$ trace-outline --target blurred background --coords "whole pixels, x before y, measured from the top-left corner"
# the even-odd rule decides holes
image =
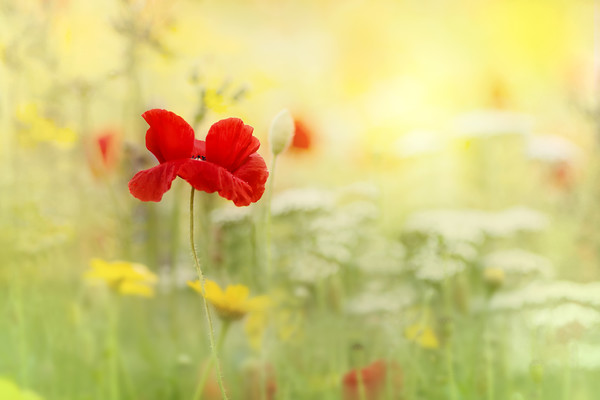
[[[242,284],[271,299],[269,312],[253,313],[230,328],[222,355],[226,383],[233,399],[593,399],[599,388],[593,377],[600,367],[600,205],[600,136],[598,3],[591,0],[321,1],[222,0],[120,1],[26,0],[0,3],[0,399],[150,399],[219,398],[213,375],[198,389],[209,351],[200,296],[186,285],[195,275],[188,240],[188,185],[178,179],[160,203],[142,203],[128,194],[127,183],[136,172],[157,163],[145,147],[143,112],[154,107],[172,110],[191,124],[201,140],[214,122],[230,116],[242,118],[262,143],[259,153],[273,166],[267,134],[273,117],[285,107],[294,117],[295,133],[291,146],[279,156],[263,200],[239,209],[214,195],[198,193],[197,242],[206,275],[221,285]],[[143,267],[152,291],[125,293],[98,270]]]

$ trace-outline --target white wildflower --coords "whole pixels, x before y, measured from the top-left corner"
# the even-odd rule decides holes
[[[472,243],[461,241],[445,241],[445,253],[449,255],[457,256],[461,258],[466,261],[472,261],[476,259],[478,255],[478,250]]]
[[[405,223],[405,227],[406,231],[419,232],[426,234],[436,234],[453,241],[462,241],[474,243],[481,243],[484,239],[484,233],[481,226],[481,220],[485,216],[484,212],[476,210],[429,210],[412,214]]]
[[[362,315],[374,313],[395,313],[415,303],[415,295],[414,291],[406,287],[390,290],[385,291],[377,290],[369,290],[355,297],[347,302],[346,306],[346,310],[349,314]]]
[[[518,206],[495,213],[489,213],[486,219],[484,228],[487,234],[494,237],[502,237],[509,236],[518,232],[540,231],[546,228],[549,224],[549,218],[545,214],[527,207],[522,206]]]
[[[422,264],[420,264],[414,275],[419,279],[434,282],[440,282],[461,272],[465,269],[466,265],[464,261],[455,259],[443,259],[439,257],[433,257]]]
[[[532,306],[539,306],[563,302],[573,302],[588,305],[594,307],[600,307],[600,282],[594,282],[585,284],[567,281],[554,281],[550,282],[534,282],[521,289],[511,291],[497,294],[492,300],[491,306],[495,309],[500,310],[518,310],[523,307]]]
[[[593,308],[571,303],[567,303],[534,311],[531,317],[531,323],[536,327],[542,327],[559,329],[570,324],[576,323],[585,328],[590,328],[596,325],[600,324],[600,312]]]
[[[394,274],[403,271],[403,262],[406,250],[400,243],[383,238],[380,238],[371,242],[366,250],[361,253],[356,260],[358,266],[362,271],[370,273],[387,274]]]
[[[350,261],[352,257],[350,250],[347,244],[341,241],[337,240],[337,236],[326,235],[321,235],[317,241],[316,240],[314,251],[326,259],[333,260],[340,263],[345,263]]]
[[[456,136],[461,137],[470,137],[489,136],[507,134],[511,134],[528,135],[531,131],[533,124],[533,118],[529,115],[507,111],[497,110],[478,110],[463,114],[456,118],[454,125]]]
[[[224,225],[240,223],[246,221],[250,218],[251,213],[249,207],[237,207],[227,206],[215,210],[211,213],[210,217],[214,224],[219,225]]]
[[[303,189],[291,189],[281,193],[274,197],[272,203],[272,215],[279,216],[296,212],[306,213],[324,210],[331,210],[335,203],[335,196],[329,191],[312,188],[305,188]]]
[[[553,270],[551,262],[544,257],[521,249],[514,248],[514,249],[501,250],[493,252],[485,256],[483,263],[484,268],[499,268],[510,274],[519,275],[538,275],[547,278],[553,276]]]
[[[527,156],[531,159],[549,162],[569,162],[579,158],[582,152],[579,146],[576,145],[569,140],[563,137],[555,135],[536,135],[529,138],[527,150]]]
[[[313,255],[306,255],[296,259],[289,266],[288,272],[291,280],[304,283],[315,283],[319,281],[335,274],[339,271],[339,266],[338,264]]]
[[[420,232],[427,234],[437,234],[451,241],[461,241],[477,244],[483,242],[485,236],[498,237],[503,237],[523,231],[538,231],[547,227],[549,220],[545,214],[523,206],[519,206],[496,212],[468,209],[446,210],[432,210],[415,213],[408,218],[405,225],[405,230]]]

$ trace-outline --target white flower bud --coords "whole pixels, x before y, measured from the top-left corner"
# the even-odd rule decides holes
[[[269,139],[271,151],[274,156],[276,156],[288,148],[291,142],[295,132],[295,128],[294,121],[290,113],[286,108],[276,115],[272,122],[269,132]]]

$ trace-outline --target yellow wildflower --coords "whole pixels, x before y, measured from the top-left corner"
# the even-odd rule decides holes
[[[263,341],[263,337],[268,325],[268,319],[267,312],[263,311],[257,311],[251,313],[245,323],[244,328],[250,347],[254,350],[259,351],[262,347]]]
[[[92,259],[90,263],[91,269],[86,272],[85,279],[94,282],[103,282],[118,293],[124,295],[129,295],[147,297],[152,297],[154,294],[154,286],[158,280],[157,276],[153,273],[145,266],[140,264],[122,261],[117,261],[110,263],[100,259]]]
[[[187,285],[204,296],[206,300],[214,306],[220,318],[227,320],[235,320],[243,318],[247,313],[263,310],[269,305],[269,298],[266,296],[258,296],[253,298],[249,298],[249,288],[244,285],[228,285],[224,290],[215,282],[208,279],[204,285],[204,293],[200,281],[189,281]]]
[[[204,103],[207,108],[217,113],[223,113],[227,111],[227,105],[224,96],[218,90],[210,89],[205,92],[204,97]]]
[[[418,323],[410,326],[405,329],[405,337],[409,340],[414,342],[424,348],[431,349],[435,349],[439,347],[439,341],[432,328],[426,325],[427,324]]]
[[[26,103],[17,107],[16,114],[16,118],[20,125],[19,136],[19,142],[24,147],[32,147],[41,142],[51,142],[63,147],[71,147],[76,142],[77,138],[76,134],[72,129],[64,127],[60,127],[51,119],[46,117],[39,112],[36,104],[32,103]]]

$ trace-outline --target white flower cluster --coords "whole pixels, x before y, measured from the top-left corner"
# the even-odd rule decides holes
[[[413,232],[418,232],[426,234],[437,234],[451,241],[458,241],[476,243],[481,243],[484,239],[484,233],[481,228],[481,222],[485,213],[482,211],[466,209],[446,210],[430,210],[414,213],[407,220],[404,227],[406,231]]]
[[[384,237],[380,237],[371,240],[367,249],[359,255],[356,261],[358,268],[364,272],[374,274],[396,274],[403,271],[403,264],[406,251],[404,247],[401,243],[390,240]]]
[[[472,259],[466,257],[474,257],[477,253],[476,249],[472,247],[469,243],[461,242],[456,242],[442,243],[436,238],[429,238],[416,254],[412,256],[408,264],[409,268],[414,271],[417,279],[433,282],[440,282],[463,271],[466,267],[466,260]]]
[[[335,203],[335,195],[330,191],[312,188],[304,188],[302,189],[290,189],[279,194],[273,198],[271,210],[273,216],[280,216],[297,212],[312,212],[324,210],[331,210]]]
[[[296,259],[289,265],[288,273],[291,280],[302,283],[315,283],[319,281],[335,274],[339,271],[339,264],[334,262],[329,261],[317,256],[311,254],[307,254],[300,258]]]
[[[415,294],[411,289],[405,287],[384,291],[371,289],[353,298],[346,303],[346,310],[349,314],[358,315],[363,315],[375,313],[395,313],[413,304],[415,300]]]
[[[571,303],[566,303],[552,307],[534,311],[530,320],[534,327],[556,328],[557,329],[568,325],[574,323],[578,324],[585,328],[590,328],[600,324],[600,311],[593,308]]]
[[[243,222],[248,221],[251,215],[250,208],[246,207],[241,207],[227,206],[215,210],[212,212],[210,217],[213,223],[220,226],[239,223]]]
[[[546,258],[541,256],[518,248],[513,249],[509,249],[496,251],[489,254],[484,257],[483,264],[484,268],[500,268],[509,274],[518,275],[540,276],[546,278],[553,276],[553,268],[551,262]]]
[[[535,282],[521,289],[497,294],[492,300],[491,307],[497,310],[519,310],[523,307],[532,306],[542,306],[555,303],[566,302],[571,302],[588,305],[592,307],[600,307],[600,282],[596,282],[584,284],[580,283],[565,281],[553,281],[549,282]]]
[[[519,206],[497,212],[491,212],[480,210],[467,209],[445,210],[432,210],[415,213],[408,218],[405,224],[406,231],[421,232],[427,234],[437,234],[451,241],[459,241],[477,244],[482,243],[486,236],[495,237],[505,237],[523,231],[540,231],[547,227],[549,220],[545,214],[523,206]]]
[[[531,132],[533,125],[533,118],[528,115],[509,111],[495,110],[492,109],[488,110],[477,110],[462,114],[455,119],[454,128],[457,137],[481,137],[508,134],[514,134],[527,135]]]
[[[529,138],[528,142],[527,153],[528,158],[548,162],[569,162],[579,158],[582,152],[580,148],[568,139],[555,135],[536,135]]]
[[[549,224],[549,219],[547,215],[527,207],[521,206],[517,206],[498,212],[492,212],[488,213],[487,218],[484,222],[484,229],[489,236],[496,237],[505,237],[520,232],[543,231]]]
[[[415,273],[416,278],[422,280],[433,282],[440,282],[461,272],[467,267],[464,261],[456,259],[444,259],[433,254],[429,259],[422,258],[418,269]]]

